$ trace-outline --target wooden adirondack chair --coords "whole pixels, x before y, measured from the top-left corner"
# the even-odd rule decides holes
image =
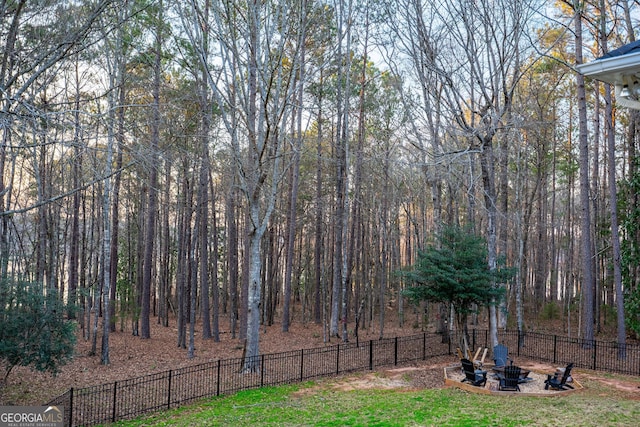
[[[520,391],[519,385],[521,372],[521,368],[515,365],[511,365],[505,367],[503,374],[499,376],[499,390],[504,391]]]
[[[494,347],[493,352],[493,359],[496,367],[500,368],[498,367],[506,366],[508,360],[511,360],[508,355],[508,348],[503,344],[499,344]]]
[[[479,370],[475,368],[473,364],[470,360],[466,358],[462,358],[461,361],[462,367],[465,374],[465,379],[462,380],[462,382],[468,382],[475,386],[484,386],[487,380],[487,371]]]
[[[548,390],[549,388],[561,391],[561,390],[572,389],[574,387],[567,383],[567,380],[570,378],[572,369],[574,364],[570,362],[566,367],[563,374],[561,378],[558,378],[558,373],[552,374],[548,374],[545,383],[545,390]]]

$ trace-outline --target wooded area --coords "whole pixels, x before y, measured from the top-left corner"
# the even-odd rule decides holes
[[[607,324],[617,324],[619,344],[629,334],[640,335],[639,135],[639,112],[616,106],[612,86],[582,77],[575,68],[635,39],[640,17],[640,1],[441,0],[121,0],[0,0],[0,274],[4,288],[18,281],[43,284],[82,309],[68,313],[80,326],[104,364],[109,364],[109,333],[120,329],[151,340],[150,323],[177,324],[176,343],[193,358],[196,326],[200,339],[218,339],[222,330],[246,342],[245,373],[257,370],[260,325],[280,322],[285,332],[292,322],[321,323],[325,341],[335,336],[346,342],[363,327],[384,334],[385,314],[392,308],[402,324],[417,310],[442,330],[450,312],[435,305],[412,306],[401,292],[410,285],[399,272],[411,268],[421,251],[436,241],[443,225],[463,225],[486,238],[489,270],[512,265],[518,273],[505,286],[505,302],[487,309],[492,332],[508,326],[526,331],[527,320],[541,314],[561,320],[568,335],[591,339]]]

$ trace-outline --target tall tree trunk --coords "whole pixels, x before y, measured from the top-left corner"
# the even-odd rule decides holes
[[[315,205],[314,270],[315,274],[314,278],[315,282],[314,319],[316,324],[323,322],[324,305],[323,307],[324,295],[322,294],[323,284],[322,286],[323,274],[322,276],[324,261],[323,256],[324,252],[323,213],[323,175],[322,171],[323,159],[323,151],[322,147],[323,139],[323,119],[322,115],[323,99],[323,93],[321,88],[318,98],[317,128],[316,151],[316,182]],[[323,71],[321,68],[319,80],[319,87],[323,88]],[[325,325],[323,325],[323,330],[325,329]]]
[[[275,283],[277,282],[279,258],[280,257],[279,250],[280,242],[279,227],[272,223],[268,229],[267,236],[263,242],[265,256],[263,260],[263,268],[261,268],[264,277],[261,281],[263,285],[262,293],[264,301],[260,304],[263,309],[263,314],[260,322],[266,326],[271,326],[273,322],[273,315],[277,301],[277,292]]]
[[[74,107],[75,111],[74,116],[74,149],[73,149],[75,160],[72,164],[72,187],[75,190],[72,197],[72,212],[69,248],[68,279],[68,298],[69,304],[73,307],[77,301],[77,291],[79,280],[79,261],[80,239],[80,206],[81,192],[79,191],[80,185],[80,172],[82,168],[83,160],[81,148],[80,97],[80,82],[78,70],[78,64],[76,61],[75,68],[75,98]],[[71,309],[68,313],[68,318],[75,319],[75,310]],[[2,191],[1,184],[0,185],[0,191]]]
[[[515,212],[514,226],[516,230],[517,260],[518,269],[516,270],[515,283],[515,299],[516,323],[518,332],[524,332],[523,293],[524,288],[523,283],[526,276],[526,270],[524,269],[525,259],[524,250],[525,252],[525,240],[523,231],[522,216],[522,211],[517,208]],[[521,194],[524,192],[520,190],[526,187],[521,182],[522,180],[520,172],[519,167],[515,181],[515,189],[514,202],[516,206],[521,206]]]
[[[351,222],[347,258],[346,280],[350,285],[355,281],[352,279],[354,267],[358,270],[355,271],[356,280],[354,304],[356,311],[356,316],[361,304],[361,293],[357,285],[360,281],[359,276],[364,269],[357,267],[360,263],[359,257],[363,254],[361,253],[362,211],[361,203],[362,193],[364,144],[366,137],[365,97],[367,85],[368,49],[369,27],[368,3],[367,2],[365,14],[365,25],[363,38],[364,45],[363,50],[362,67],[360,75],[360,82],[358,113],[357,144],[355,152],[355,167],[353,183],[353,191],[354,197],[351,206]],[[383,326],[384,312],[380,312],[380,336],[382,339],[383,333]],[[381,300],[381,307],[384,307],[384,298],[383,293],[378,293]],[[351,285],[352,290],[355,287]],[[383,286],[381,282],[378,283]]]
[[[548,257],[547,220],[548,215],[546,207],[547,206],[546,191],[545,192],[547,171],[545,167],[547,152],[546,141],[544,141],[537,146],[536,187],[538,191],[536,203],[537,221],[535,225],[536,231],[536,243],[537,247],[535,259],[534,291],[534,302],[533,306],[538,312],[544,305],[546,298],[546,290]]]
[[[586,104],[586,94],[584,80],[584,76],[576,72],[576,78],[578,101],[579,127],[579,156],[580,178],[581,228],[582,282],[582,307],[583,315],[582,334],[586,347],[591,347],[594,336],[594,297],[595,281],[593,275],[593,266],[594,258],[591,233],[590,193],[589,172],[589,151]],[[583,64],[582,46],[583,41],[582,30],[582,23],[584,2],[575,0],[574,5],[575,16],[574,20],[575,28],[575,50],[576,64]]]
[[[261,291],[261,265],[262,261],[261,242],[267,226],[263,219],[261,209],[262,204],[261,197],[264,190],[262,182],[264,172],[260,166],[260,150],[267,142],[261,126],[262,117],[258,117],[258,111],[256,103],[258,96],[258,82],[259,62],[261,55],[259,42],[260,24],[262,17],[261,5],[254,3],[249,6],[247,11],[248,37],[248,43],[250,47],[247,82],[248,103],[246,121],[250,149],[249,154],[247,193],[248,202],[247,211],[249,221],[247,222],[248,230],[247,236],[248,248],[246,279],[247,286],[246,299],[246,330],[246,350],[243,368],[243,372],[255,372],[259,370],[259,335]]]
[[[568,243],[567,253],[568,255],[567,266],[565,271],[563,283],[564,283],[563,290],[564,300],[566,307],[567,335],[572,336],[571,325],[571,303],[573,296],[573,276],[572,272],[576,263],[576,253],[575,244],[571,238]],[[576,178],[575,173],[571,171],[568,178],[568,183],[567,187],[569,190],[568,202],[566,206],[566,210],[564,214],[565,220],[563,225],[564,229],[561,231],[561,235],[570,235],[571,231],[574,227],[574,217],[573,212],[575,211],[576,199],[574,187],[576,186]],[[567,138],[568,142],[567,147],[567,152],[572,152],[574,145],[572,133],[568,131]],[[573,122],[574,120],[572,112],[573,108],[570,108],[569,121],[568,129],[573,129]]]
[[[330,336],[334,336],[339,337],[338,325],[342,270],[342,261],[344,249],[344,240],[343,225],[346,221],[345,217],[347,184],[346,186],[347,162],[347,142],[343,137],[342,132],[342,128],[345,124],[343,119],[346,114],[342,112],[344,108],[343,90],[339,85],[337,90],[338,114],[338,119],[336,127],[336,145],[335,150],[336,162],[335,188],[336,196],[333,226],[333,269],[331,293],[331,303]],[[341,43],[338,48],[338,56],[341,57],[342,53]],[[345,80],[340,77],[339,81]]]
[[[117,271],[112,264],[117,264],[117,259],[112,258],[114,253],[113,248],[114,231],[113,227],[117,225],[117,218],[112,221],[112,210],[117,210],[117,205],[112,204],[118,199],[114,195],[114,180],[113,176],[114,146],[119,140],[120,126],[118,114],[122,114],[122,100],[124,96],[124,85],[123,34],[119,30],[116,34],[115,51],[109,53],[114,55],[113,62],[108,61],[109,68],[109,84],[110,90],[108,96],[109,106],[107,128],[107,149],[105,162],[102,201],[103,240],[101,250],[103,264],[102,269],[103,326],[101,360],[102,365],[108,365],[110,360],[109,335],[112,327],[111,316],[111,308],[112,288],[115,284],[115,278],[111,276]],[[118,12],[120,21],[124,14],[124,9],[119,7]]]
[[[307,0],[302,0],[300,4],[300,9],[299,34],[297,42],[300,56],[299,65],[297,76],[297,105],[292,116],[292,134],[297,135],[294,146],[289,207],[289,215],[287,219],[287,234],[286,265],[285,269],[282,322],[282,328],[283,332],[288,332],[290,320],[290,309],[291,287],[295,240],[296,235],[297,205],[299,186],[300,153],[302,148],[303,138],[302,124],[305,80],[305,42],[307,38],[306,32],[307,28]]]
[[[0,64],[0,85],[3,89],[2,106],[0,113],[0,121],[9,121],[9,114],[12,103],[11,99],[13,94],[12,88],[8,86],[7,78],[12,74],[15,63],[15,52],[20,23],[26,0],[21,0],[13,5],[13,15],[9,29],[5,36],[4,48]],[[15,161],[8,162],[8,148],[11,142],[10,126],[2,126],[2,140],[0,148],[0,208],[6,211],[10,211],[13,183],[12,179]],[[8,215],[2,215],[0,222],[0,278],[4,279],[8,276],[10,255],[9,234],[10,222]],[[7,14],[5,19],[10,19]]]
[[[338,322],[339,317],[342,324],[341,336],[344,342],[348,341],[346,318],[347,312],[347,252],[346,247],[348,224],[347,214],[349,209],[348,191],[349,141],[350,88],[351,64],[351,28],[352,6],[351,0],[347,0],[347,5],[341,0],[339,8],[338,27],[339,38],[346,37],[346,46],[342,47],[342,41],[339,41],[337,54],[343,63],[338,70],[339,79],[337,97],[338,103],[337,114],[338,122],[336,130],[336,200],[334,234],[334,253],[331,325],[331,335],[340,337]]]
[[[176,281],[178,310],[177,311],[178,347],[183,348],[187,348],[186,337],[186,331],[187,315],[186,306],[189,271],[188,266],[188,235],[189,223],[187,211],[188,211],[188,193],[191,191],[188,182],[188,172],[185,165],[182,169],[183,176],[181,185],[183,190],[178,196],[178,217],[177,262]]]
[[[248,303],[247,305],[246,352],[243,370],[245,372],[255,372],[259,370],[259,325],[260,327],[261,277],[260,273],[261,267],[261,247],[262,234],[257,230],[252,230],[249,239],[249,286],[247,296]],[[259,205],[254,203],[254,207],[250,207],[252,217],[259,215]]]
[[[109,334],[111,326],[110,322],[111,274],[111,243],[112,235],[110,214],[111,208],[112,187],[113,149],[115,137],[112,126],[115,124],[115,117],[111,117],[110,124],[111,129],[108,133],[106,164],[104,173],[105,177],[103,184],[102,215],[103,225],[103,239],[101,249],[103,263],[102,268],[102,275],[103,283],[102,287],[103,309],[103,328],[102,341],[101,364],[106,365],[110,364],[109,345]],[[108,115],[112,116],[115,109],[115,99]]]
[[[37,237],[35,259],[35,274],[34,281],[48,288],[45,282],[48,278],[46,274],[47,267],[46,246],[50,232],[47,212],[48,207],[44,200],[50,197],[48,190],[48,180],[51,179],[48,175],[47,170],[47,160],[46,147],[49,145],[45,135],[40,145],[34,135],[34,146],[39,148],[33,148],[34,174],[36,180],[37,202],[37,214],[36,233]],[[46,105],[49,102],[46,99],[42,102]],[[33,132],[35,136],[37,132],[34,127]]]
[[[554,225],[551,232],[550,253],[550,299],[553,304],[557,304],[559,299],[558,290],[559,282],[558,275],[559,269],[558,262],[559,246],[555,237],[559,234],[559,229]],[[551,197],[550,224],[556,224],[556,219],[558,216],[556,212],[557,188],[557,137],[557,133],[554,128],[552,139],[553,143],[552,147],[551,186]],[[557,113],[554,106],[552,118],[555,124],[557,122]]]
[[[150,148],[148,194],[148,209],[145,230],[142,289],[141,312],[141,338],[146,339],[151,338],[150,325],[151,284],[153,273],[154,251],[156,228],[158,193],[158,170],[159,166],[158,153],[160,130],[160,96],[162,41],[163,11],[163,2],[160,0],[156,20],[154,51],[153,84],[152,91],[153,97]]]
[[[607,102],[606,113],[607,140],[609,168],[610,215],[612,247],[613,253],[613,265],[614,273],[613,278],[616,298],[617,328],[618,358],[622,359],[626,359],[626,337],[625,316],[624,293],[622,283],[621,260],[621,249],[619,231],[617,200],[616,166],[615,133],[615,128],[613,124],[613,108],[611,94],[611,86],[605,83],[605,101]]]
[[[161,226],[160,259],[158,301],[158,324],[168,328],[169,320],[170,277],[171,261],[170,246],[170,230],[169,219],[170,213],[169,204],[170,196],[172,162],[170,156],[165,160],[164,185],[162,209],[161,218],[162,228]]]
[[[606,268],[602,268],[601,263],[603,260],[601,255],[603,250],[602,245],[606,244],[596,225],[601,223],[603,215],[601,211],[601,204],[598,197],[590,197],[592,220],[592,232],[591,230],[593,249],[592,247],[593,259],[592,264],[594,283],[593,300],[594,322],[594,332],[598,333],[601,331],[600,314],[600,308],[602,295],[601,288],[601,284],[606,282],[605,276],[607,272]],[[593,133],[594,137],[593,141],[590,145],[591,152],[592,168],[590,190],[596,193],[600,193],[600,165],[601,161],[600,156],[600,148],[602,132],[601,129],[601,101],[599,95],[595,100],[593,119]],[[600,94],[600,81],[595,81],[595,91]]]
[[[380,265],[379,300],[379,339],[384,339],[385,303],[385,296],[388,286],[388,269],[389,223],[389,180],[391,179],[390,172],[390,152],[388,139],[386,139],[385,144],[383,175],[384,181],[380,217],[380,224],[381,228],[380,237]]]
[[[239,315],[239,292],[238,285],[239,271],[238,248],[238,233],[235,196],[236,192],[233,185],[227,196],[227,200],[225,206],[225,216],[227,224],[228,252],[228,287],[230,295],[231,304],[230,319],[230,328],[232,338],[236,338],[237,327],[237,323]]]
[[[497,256],[496,227],[497,213],[495,185],[495,175],[493,145],[490,138],[483,140],[483,147],[480,156],[480,161],[482,173],[485,208],[487,211],[487,229],[488,259],[489,269],[493,271],[497,269]],[[490,326],[490,344],[492,348],[498,344],[497,327],[497,312],[495,303],[489,306]],[[494,283],[493,286],[498,286]]]
[[[613,279],[616,299],[618,359],[626,359],[626,337],[625,316],[624,295],[622,283],[621,258],[621,252],[618,217],[617,179],[616,174],[617,167],[616,160],[614,115],[613,108],[612,91],[611,84],[605,83],[604,87],[605,109],[605,127],[607,143],[608,164],[610,220],[611,228],[611,240],[613,255]],[[600,7],[600,29],[599,33],[601,42],[602,53],[606,54],[608,50],[606,34],[607,34],[606,21],[606,7],[605,0],[600,0]]]
[[[287,218],[286,235],[286,251],[283,302],[282,323],[282,332],[288,332],[290,323],[291,283],[292,281],[293,259],[295,255],[294,251],[295,247],[297,207],[297,201],[299,185],[299,175],[300,155],[302,135],[298,132],[293,155],[293,166],[290,177],[291,181],[289,195],[289,206]]]
[[[209,248],[208,244],[209,238],[209,230],[208,226],[209,220],[209,198],[208,194],[209,182],[209,172],[208,149],[207,145],[203,141],[203,157],[201,160],[201,168],[199,177],[198,200],[198,209],[196,217],[199,245],[199,272],[201,301],[202,339],[208,339],[212,337],[210,317],[209,286]]]
[[[199,238],[200,232],[197,219],[196,220],[196,226],[194,231],[190,226],[189,229],[190,236],[189,241],[188,262],[189,274],[188,285],[190,290],[189,295],[189,340],[187,352],[188,359],[193,359],[195,356],[195,331],[196,315],[197,301],[198,279],[198,247],[200,244]],[[191,218],[193,215],[192,209],[189,207],[189,217]]]
[[[216,343],[220,341],[219,320],[219,308],[220,304],[219,291],[218,268],[219,263],[218,246],[219,239],[218,230],[216,211],[214,208],[212,211],[212,238],[213,242],[212,249],[212,264],[211,269],[213,273],[212,276],[212,301],[213,307],[212,320],[212,337]],[[212,199],[215,201],[213,185],[210,178]]]
[[[243,243],[242,272],[241,276],[242,280],[239,284],[240,288],[239,293],[239,307],[238,311],[239,331],[239,339],[246,342],[247,336],[248,315],[250,272],[250,258],[251,250],[250,252],[249,224],[251,223],[249,210],[247,206],[244,206],[244,218],[242,234]]]
[[[210,171],[209,150],[209,135],[211,124],[211,106],[207,81],[206,69],[201,66],[200,78],[198,82],[200,105],[200,110],[202,115],[201,130],[201,152],[198,195],[198,208],[196,214],[196,220],[198,232],[199,248],[199,271],[201,302],[202,339],[208,339],[212,337],[211,327],[209,293],[209,276],[208,271],[209,255],[209,231],[208,227],[209,217],[209,175]],[[209,27],[203,33],[204,37],[202,50],[208,56],[209,46]],[[206,0],[204,10],[204,21],[208,26],[209,19],[210,1]]]
[[[123,55],[120,35],[118,45],[120,59],[116,63],[117,69],[118,107],[117,111],[116,156],[115,164],[116,174],[114,178],[113,189],[111,228],[112,229],[110,265],[110,296],[111,301],[110,306],[111,331],[115,333],[116,327],[115,319],[116,313],[117,280],[119,256],[118,246],[120,218],[119,214],[120,210],[120,195],[122,176],[121,171],[123,164],[123,157],[122,148],[125,142],[125,105],[126,99],[125,76],[125,65],[122,57]]]

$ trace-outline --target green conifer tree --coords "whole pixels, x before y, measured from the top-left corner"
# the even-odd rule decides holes
[[[494,271],[490,271],[487,260],[487,246],[485,240],[468,228],[456,226],[443,226],[436,244],[429,245],[424,251],[419,252],[417,262],[404,275],[413,285],[405,290],[405,294],[414,301],[426,301],[446,304],[454,307],[456,326],[457,330],[467,333],[467,321],[469,314],[480,307],[487,307],[491,304],[498,304],[504,296],[504,288],[492,286],[492,283],[504,283],[514,275],[515,270],[510,268],[498,268]]]

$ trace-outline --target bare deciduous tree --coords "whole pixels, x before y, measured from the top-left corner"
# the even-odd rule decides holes
[[[287,120],[294,88],[292,77],[298,69],[298,51],[286,58],[292,63],[285,67],[287,35],[292,34],[297,23],[295,5],[284,0],[247,3],[241,13],[237,13],[238,3],[223,0],[211,8],[211,25],[202,26],[202,6],[191,0],[189,9],[180,9],[186,31],[208,74],[213,98],[221,112],[223,123],[232,137],[230,142],[239,185],[246,199],[248,218],[248,280],[247,343],[243,372],[259,371],[259,337],[261,292],[262,240],[275,206],[276,196],[282,173],[281,158]],[[203,50],[203,27],[218,35],[212,50],[217,59],[213,63]],[[232,116],[237,113],[241,116],[237,123]]]
[[[526,24],[532,12],[529,1],[481,1],[452,2],[428,7],[422,2],[415,2],[415,13],[408,16],[417,21],[408,23],[421,29],[414,42],[419,45],[418,54],[409,58],[416,63],[415,69],[435,74],[442,91],[431,91],[423,94],[432,98],[444,116],[449,118],[458,127],[449,129],[449,133],[457,139],[467,153],[477,153],[480,161],[488,247],[488,260],[490,269],[497,269],[498,250],[497,237],[498,202],[496,187],[496,139],[499,133],[513,125],[508,121],[515,91],[522,72],[521,62]],[[498,321],[495,305],[490,305],[491,345],[497,344],[497,331]],[[435,32],[442,36],[437,40],[426,36]],[[456,157],[460,157],[460,149],[454,149],[451,154]],[[432,29],[432,24],[443,29],[439,31]],[[436,114],[430,110],[427,114]]]

